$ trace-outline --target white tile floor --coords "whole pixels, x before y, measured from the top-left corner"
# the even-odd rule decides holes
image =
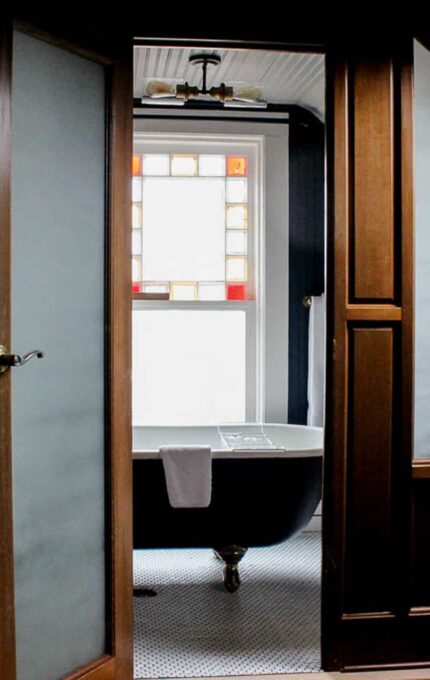
[[[254,548],[249,550],[240,565],[242,583],[237,593],[229,594],[222,585],[222,564],[214,556],[211,550],[158,550],[134,551],[134,585],[154,589],[157,597],[134,597],[135,678],[174,678],[204,676],[269,674],[295,672],[315,672],[320,670],[320,566],[321,562],[320,533],[302,534],[282,544],[268,548]]]

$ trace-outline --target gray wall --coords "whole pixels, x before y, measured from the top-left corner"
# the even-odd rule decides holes
[[[20,33],[15,33],[13,58],[12,213],[13,255],[12,259],[13,351],[19,354],[38,347],[46,352],[45,358],[13,370],[13,451],[17,658],[19,680],[54,680],[102,654],[105,649],[104,469],[104,309],[104,163],[105,159],[104,68],[75,55]]]
[[[414,153],[415,191],[415,456],[419,458],[430,458],[430,52],[415,40],[414,53]]]

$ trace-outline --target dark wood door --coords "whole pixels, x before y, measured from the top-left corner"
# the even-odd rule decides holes
[[[44,338],[44,360],[0,372],[0,674],[3,679],[57,677],[105,680],[132,679],[132,594],[130,354],[131,293],[129,251],[129,199],[132,144],[131,40],[118,39],[113,49],[102,46],[103,39],[74,31],[70,36],[65,21],[47,31],[32,23],[20,24],[14,32],[12,22],[3,21],[0,42],[1,132],[0,137],[1,202],[0,207],[0,343],[6,353],[19,353],[36,347],[24,346],[28,338]],[[64,256],[61,281],[54,279],[60,253]],[[82,345],[72,340],[74,329],[83,337]],[[63,290],[55,305],[52,294]],[[20,348],[10,345],[20,337]]]
[[[413,301],[412,44],[366,45],[330,57],[328,68],[329,80],[329,256],[328,383],[326,456],[324,502],[324,563],[322,640],[324,669],[349,669],[430,665],[430,614],[427,581],[423,576],[429,561],[427,540],[430,513],[421,482],[415,482],[412,452]]]

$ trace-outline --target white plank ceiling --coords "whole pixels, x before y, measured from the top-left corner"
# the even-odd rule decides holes
[[[202,77],[201,67],[189,64],[188,59],[191,54],[206,52],[221,55],[221,65],[208,67],[208,87],[219,85],[222,81],[227,85],[236,83],[257,85],[261,90],[262,98],[271,103],[284,103],[301,105],[317,114],[320,118],[324,118],[325,67],[323,55],[279,52],[258,50],[247,50],[160,48],[138,46],[134,47],[134,97],[139,98],[146,94],[145,86],[149,79],[172,79],[175,83],[188,81],[190,85],[201,85]]]

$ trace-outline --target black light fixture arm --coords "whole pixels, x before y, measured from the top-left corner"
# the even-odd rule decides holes
[[[186,102],[191,97],[195,97],[200,94],[205,95],[209,95],[215,99],[222,101],[231,100],[233,97],[233,87],[228,87],[223,83],[217,87],[207,88],[207,75],[208,65],[219,65],[221,62],[221,56],[214,54],[194,54],[189,57],[189,62],[194,65],[202,65],[202,88],[195,86],[190,86],[188,82],[176,86],[176,97],[183,98]]]

